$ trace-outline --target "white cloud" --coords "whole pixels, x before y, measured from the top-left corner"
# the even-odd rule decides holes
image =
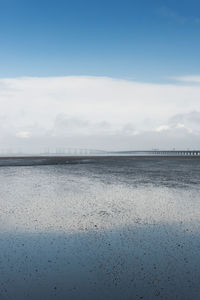
[[[178,77],[173,77],[171,78],[177,81],[188,83],[200,83],[200,76],[182,76]]]
[[[131,148],[152,147],[161,145],[177,146],[173,143],[188,146],[188,142],[200,147],[200,142],[194,136],[200,133],[200,104],[199,100],[200,90],[200,85],[151,84],[101,77],[71,76],[73,77],[37,78],[10,78],[0,79],[0,140],[3,147],[11,147],[28,146],[35,149],[35,145],[43,147],[60,145],[68,147],[92,147],[104,149],[111,148]],[[147,138],[153,135],[152,140]],[[162,144],[165,138],[167,143]],[[177,136],[175,141],[173,133]],[[172,136],[173,142],[169,142]]]
[[[30,132],[26,131],[19,131],[21,132],[17,132],[16,135],[17,137],[22,138],[29,138],[30,136]]]
[[[180,123],[176,124],[176,127],[174,128],[185,128],[185,125]]]
[[[157,128],[156,129],[157,132],[161,132],[169,129],[170,127],[167,125],[162,125]]]
[[[185,124],[188,123],[192,124],[197,127],[199,128],[200,124],[200,112],[196,111],[192,111],[190,112],[185,114],[181,114],[175,115],[169,120],[170,123],[174,123],[181,122]]]
[[[173,124],[173,123],[169,125],[162,125],[157,128],[156,127],[156,132],[168,131],[174,133],[176,132],[176,134],[178,129],[180,133],[181,131],[179,130],[183,129],[185,129],[183,130],[191,133],[193,132],[191,128],[186,127],[184,124],[180,123],[177,123]]]

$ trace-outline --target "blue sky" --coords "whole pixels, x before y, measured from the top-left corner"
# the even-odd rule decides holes
[[[198,75],[200,68],[200,2],[196,0],[164,1],[160,0],[148,1],[150,0],[114,1],[76,0],[70,1],[34,0],[0,0],[0,77],[37,76],[55,76],[78,75],[104,76],[150,82],[167,82],[169,76]]]

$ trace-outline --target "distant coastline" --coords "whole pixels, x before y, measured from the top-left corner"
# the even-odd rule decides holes
[[[104,160],[105,162],[110,160],[117,161],[121,160],[122,161],[128,159],[154,159],[152,160],[161,159],[184,159],[182,160],[191,159],[199,159],[200,155],[113,155],[85,156],[68,156],[64,155],[62,156],[54,155],[50,156],[32,155],[27,155],[25,156],[0,156],[0,167],[9,166],[26,166],[49,165],[59,165],[76,164],[80,164],[95,163]]]

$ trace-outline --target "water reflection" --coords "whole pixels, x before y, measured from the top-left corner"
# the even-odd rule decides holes
[[[0,256],[1,280],[1,299],[85,299],[152,299],[156,298],[163,299],[199,299],[200,288],[199,255],[200,240],[198,232],[192,232],[188,227],[162,224],[151,226],[138,225],[133,227],[121,228],[117,230],[103,231],[97,229],[92,232],[75,234],[42,233],[38,234],[25,233],[21,234],[2,234],[0,242],[1,251]]]

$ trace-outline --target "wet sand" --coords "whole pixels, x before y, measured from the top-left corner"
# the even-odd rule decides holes
[[[57,300],[74,299],[120,299],[163,299],[198,300],[200,293],[200,273],[199,269],[200,253],[200,204],[199,200],[200,184],[199,166],[200,160],[191,158],[149,158],[141,157],[120,159],[115,157],[105,158],[94,157],[85,161],[77,157],[70,159],[73,163],[37,165],[34,160],[34,165],[16,166],[1,166],[0,171],[0,271],[0,300],[53,299]],[[64,158],[58,158],[59,163],[65,162]]]

